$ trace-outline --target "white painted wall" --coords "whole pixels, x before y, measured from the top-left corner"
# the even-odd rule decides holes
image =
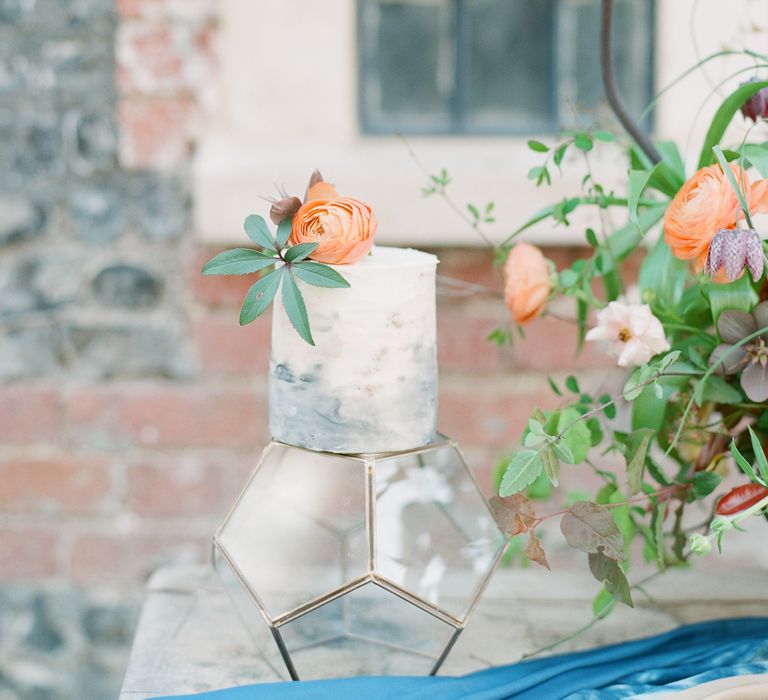
[[[357,126],[356,0],[220,0],[221,14],[219,101],[205,119],[194,165],[196,229],[202,241],[218,243],[242,241],[242,221],[248,213],[266,213],[267,204],[258,197],[274,194],[276,183],[301,196],[310,171],[318,166],[342,193],[370,202],[379,220],[379,242],[396,244],[437,245],[483,244],[471,230],[437,196],[425,200],[419,191],[427,179],[399,138],[361,135]],[[455,179],[449,190],[459,204],[496,201],[498,223],[487,228],[498,241],[542,206],[578,192],[585,164],[579,159],[567,164],[564,178],[556,177],[552,187],[538,189],[525,177],[529,168],[541,162],[541,156],[528,151],[524,138],[475,137],[410,138],[410,145],[429,172],[446,167]],[[656,85],[663,87],[705,55],[726,48],[750,47],[768,54],[768,3],[759,0],[657,0]],[[678,140],[692,169],[706,127],[721,97],[753,73],[748,71],[730,79],[706,101],[713,88],[733,72],[754,62],[743,57],[729,57],[712,62],[662,97],[657,110],[656,129],[658,138]],[[627,166],[612,147],[600,147],[590,156],[596,177],[620,191]],[[547,223],[536,228],[532,239],[551,244],[583,241],[583,227],[553,227]],[[622,212],[615,212],[603,225],[622,224]],[[599,225],[588,215],[573,223]],[[736,142],[741,128],[734,128],[730,137]]]

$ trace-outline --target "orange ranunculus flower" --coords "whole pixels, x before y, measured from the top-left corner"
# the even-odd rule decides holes
[[[308,190],[306,200],[293,217],[291,234],[289,241],[292,245],[303,243],[318,243],[319,245],[309,257],[321,263],[344,265],[355,263],[368,254],[371,249],[377,226],[376,219],[368,205],[350,197],[340,197],[331,183],[320,181],[311,185]]]
[[[676,257],[685,260],[695,260],[698,269],[704,265],[711,240],[717,231],[724,228],[735,228],[736,220],[739,215],[739,204],[735,191],[718,163],[697,171],[676,194],[666,211],[664,219],[664,239]],[[748,194],[748,204],[752,213],[768,211],[768,180],[760,180],[751,185],[746,173],[733,162],[730,166],[739,184]]]
[[[552,290],[549,263],[538,247],[522,242],[515,245],[509,253],[504,266],[505,285],[504,289],[505,301],[515,321],[521,325],[538,316],[544,308]]]

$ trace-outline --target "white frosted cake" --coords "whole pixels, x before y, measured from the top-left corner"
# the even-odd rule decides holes
[[[437,257],[417,250],[374,246],[372,253],[355,264],[332,266],[351,284],[350,288],[327,288],[301,284],[316,346],[309,345],[295,332],[281,304],[274,304],[269,394],[270,431],[275,439],[293,445],[338,453],[387,452],[416,448],[434,440],[436,432],[437,382],[435,284]]]

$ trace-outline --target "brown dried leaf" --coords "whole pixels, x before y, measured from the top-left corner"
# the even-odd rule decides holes
[[[589,501],[578,501],[566,512],[561,521],[561,531],[571,547],[587,553],[602,553],[610,559],[621,560],[625,559],[623,537],[614,520],[610,509]]]
[[[495,496],[491,499],[490,503],[499,527],[509,537],[528,531],[537,522],[532,502],[521,492],[510,496],[504,497]]]
[[[629,585],[624,573],[618,563],[601,552],[598,553],[590,553],[588,557],[590,570],[595,578],[604,585],[606,589],[616,600],[634,608]]]
[[[283,220],[294,216],[302,204],[298,197],[293,196],[289,196],[273,203],[270,209],[270,218],[275,225],[279,225]]]
[[[540,541],[533,530],[530,530],[528,542],[525,551],[525,555],[531,560],[550,570],[551,569],[546,558],[546,556]]]

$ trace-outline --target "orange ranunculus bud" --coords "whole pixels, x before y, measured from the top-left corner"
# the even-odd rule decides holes
[[[506,303],[515,321],[521,325],[538,316],[544,308],[552,289],[549,264],[539,248],[523,242],[515,245],[510,251],[504,265],[505,286],[504,291]]]
[[[289,241],[292,246],[301,243],[318,243],[319,245],[309,257],[318,262],[330,264],[352,264],[363,258],[371,249],[377,226],[376,219],[368,205],[350,197],[338,197],[331,183],[319,182],[310,187],[305,202],[294,216],[292,223],[292,229]]]
[[[666,211],[664,219],[664,239],[676,257],[685,260],[695,260],[697,268],[702,268],[705,263],[710,243],[716,232],[721,229],[735,228],[739,207],[737,196],[719,164],[714,164],[697,171],[676,194]],[[753,213],[768,210],[768,181],[761,180],[751,185],[747,175],[737,164],[729,164],[739,185],[748,195],[748,205]]]

